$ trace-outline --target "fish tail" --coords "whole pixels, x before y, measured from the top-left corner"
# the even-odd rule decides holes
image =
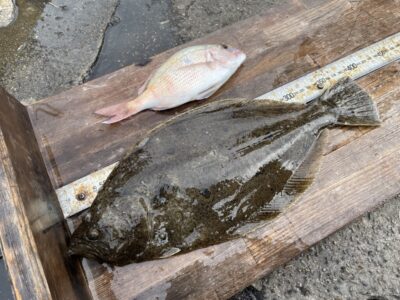
[[[349,78],[345,78],[336,83],[332,88],[328,90],[322,95],[321,100],[335,111],[338,115],[337,124],[355,126],[376,126],[380,124],[380,120],[377,108],[370,96],[359,86],[355,82]]]
[[[122,103],[114,105],[109,106],[95,111],[95,114],[105,116],[110,118],[108,119],[101,123],[108,124],[112,124],[118,122],[138,113],[143,110],[148,108],[143,105],[143,100],[140,95],[137,99]]]

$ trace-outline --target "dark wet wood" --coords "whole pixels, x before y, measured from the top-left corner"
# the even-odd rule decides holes
[[[63,222],[63,218],[40,152],[26,108],[0,88],[0,182],[0,236],[3,249],[3,253],[9,273],[14,293],[16,299],[83,299],[89,295],[79,263],[66,257],[66,241],[67,237]]]
[[[40,101],[27,109],[33,126],[29,123],[25,109],[2,92],[0,111],[0,189],[0,235],[17,299],[81,299],[86,297],[86,282],[77,268],[75,276],[67,272],[75,267],[73,261],[66,261],[65,246],[68,235],[63,232],[59,211],[50,182],[57,188],[118,160],[146,131],[174,114],[177,110],[161,113],[145,112],[118,125],[110,126],[99,124],[101,119],[91,114],[95,109],[131,97],[150,73],[176,49],[157,55],[146,67],[131,66],[60,94]],[[179,298],[223,299],[232,295],[261,276],[270,272],[322,239],[390,197],[400,193],[400,128],[400,67],[397,62],[358,81],[377,100],[383,121],[382,127],[371,129],[334,129],[330,131],[329,143],[317,180],[304,196],[272,223],[257,230],[248,237],[169,259],[138,264],[112,269],[88,260],[83,264],[92,296],[96,299],[126,299]],[[265,15],[252,18],[233,25],[192,43],[225,42],[241,48],[249,55],[244,67],[211,100],[229,97],[250,97],[257,96],[361,48],[400,31],[400,13],[398,0],[331,1],[313,0],[290,0],[285,4],[274,8]],[[50,179],[46,175],[44,164],[47,168]],[[32,129],[38,141],[33,140]]]
[[[307,0],[303,2],[293,0],[284,5],[274,8],[265,15],[252,18],[223,29],[189,44],[210,43],[227,43],[239,47],[248,55],[248,59],[236,75],[214,96],[212,100],[228,97],[251,97],[258,96],[266,92],[332,61],[399,31],[400,19],[398,12],[398,1],[384,0],[376,1],[368,0],[359,2],[342,0],[328,1]],[[108,126],[100,123],[101,118],[93,115],[93,111],[107,105],[120,102],[136,94],[137,90],[153,70],[177,49],[173,49],[154,57],[151,63],[143,67],[131,66],[39,102],[30,108],[30,114],[40,140],[41,150],[46,160],[46,164],[55,187],[59,187],[119,160],[130,146],[134,144],[150,128],[174,114],[177,110],[165,112],[144,112],[118,125]],[[185,107],[192,107],[200,103],[191,103]]]

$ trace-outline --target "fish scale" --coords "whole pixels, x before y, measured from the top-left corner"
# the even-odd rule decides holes
[[[316,98],[341,78],[348,76],[353,79],[359,78],[383,67],[397,60],[400,60],[400,33],[397,33],[329,64],[321,68],[256,98],[259,99],[268,99],[287,102],[297,102],[302,103],[307,102]],[[115,163],[77,180],[56,190],[59,201],[65,218],[69,217],[89,207],[92,203],[104,181],[115,167],[118,163]],[[86,199],[83,201],[78,199],[77,195],[82,192],[82,187],[88,191]]]

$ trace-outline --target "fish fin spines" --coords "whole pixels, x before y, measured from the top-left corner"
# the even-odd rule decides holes
[[[321,96],[321,100],[336,111],[338,115],[337,124],[357,126],[376,126],[380,124],[380,120],[378,111],[376,105],[371,98],[368,93],[359,86],[350,78],[344,78],[336,83],[332,88],[328,90]]]
[[[262,208],[262,212],[267,213],[280,212],[291,203],[300,195],[312,184],[319,169],[322,155],[324,154],[328,133],[327,129],[323,129],[311,147],[303,161],[293,173],[286,183],[281,193],[273,198],[269,203]]]
[[[328,132],[327,129],[323,129],[307,154],[307,155],[303,161],[299,166],[294,172],[286,184],[283,191],[288,194],[294,195],[302,193],[311,185],[319,169],[320,165],[321,158],[323,155],[327,141]]]

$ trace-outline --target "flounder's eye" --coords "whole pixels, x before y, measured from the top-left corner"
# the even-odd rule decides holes
[[[88,238],[91,240],[97,240],[99,238],[100,234],[99,230],[95,229],[91,229],[88,233]]]
[[[228,46],[224,44],[221,44],[221,47],[224,49],[228,49]]]

